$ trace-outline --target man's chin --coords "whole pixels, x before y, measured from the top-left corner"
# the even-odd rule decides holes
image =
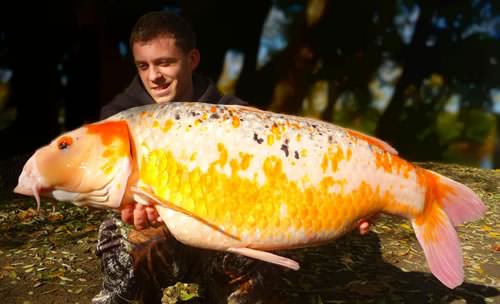
[[[171,102],[173,99],[174,98],[170,95],[167,95],[163,96],[153,96],[153,100],[154,99],[156,103],[162,103]]]

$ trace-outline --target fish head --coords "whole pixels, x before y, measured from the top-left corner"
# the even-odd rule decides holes
[[[123,199],[132,167],[131,141],[127,121],[118,120],[116,121],[103,121],[87,125],[60,135],[47,145],[36,150],[24,165],[14,192],[16,193],[35,197],[38,207],[40,206],[40,196],[51,197],[58,201],[68,201],[80,206],[86,206],[104,209],[118,209]]]

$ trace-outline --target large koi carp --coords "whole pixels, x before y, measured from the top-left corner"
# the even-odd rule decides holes
[[[480,198],[464,185],[431,171],[416,166],[400,158],[392,147],[378,139],[319,120],[261,111],[250,107],[196,103],[165,103],[133,108],[117,114],[105,120],[87,125],[59,136],[48,145],[37,150],[24,167],[14,192],[35,197],[39,206],[41,196],[51,197],[59,201],[68,201],[80,206],[117,209],[133,201],[155,206],[170,232],[182,243],[196,247],[232,252],[298,270],[298,262],[269,252],[273,250],[313,246],[332,241],[354,229],[360,219],[379,213],[403,216],[410,220],[432,273],[446,286],[453,288],[463,283],[463,258],[455,226],[481,217],[486,209]]]

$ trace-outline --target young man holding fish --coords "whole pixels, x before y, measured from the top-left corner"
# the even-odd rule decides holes
[[[195,274],[213,272],[212,290],[218,293],[225,289],[225,294],[217,297],[228,298],[237,298],[239,286],[245,284],[248,289],[245,297],[258,300],[265,296],[265,291],[262,287],[262,274],[271,271],[278,272],[279,267],[271,266],[262,262],[229,253],[210,252],[185,246],[172,237],[165,228],[155,208],[138,204],[128,204],[121,207],[121,216],[124,222],[135,225],[136,230],[129,231],[117,217],[107,220],[100,227],[97,253],[100,258],[104,277],[103,290],[93,299],[93,303],[126,303],[130,300],[139,299],[146,303],[159,303],[162,294],[160,289],[174,284],[178,281],[199,281],[203,279]],[[141,17],[135,25],[131,33],[130,44],[138,74],[125,91],[118,95],[100,111],[102,119],[129,108],[149,104],[182,101],[200,101],[212,103],[245,105],[245,102],[233,96],[222,96],[217,90],[215,85],[211,80],[193,72],[200,62],[200,54],[196,46],[195,34],[185,20],[176,15],[164,12],[151,12]],[[228,287],[227,282],[240,276],[239,282]],[[223,275],[222,280],[216,281],[215,277]],[[252,293],[252,289],[256,289],[261,289]]]
[[[265,277],[269,282],[280,268],[251,259],[229,253],[209,252],[184,246],[172,237],[165,229],[155,208],[138,204],[128,204],[121,207],[121,217],[124,222],[135,225],[136,230],[128,233],[123,224],[116,218],[107,220],[101,225],[97,253],[102,261],[104,280],[103,289],[99,295],[94,298],[93,303],[111,303],[139,298],[146,302],[159,301],[162,288],[177,281],[201,279],[187,276],[196,268],[205,267],[201,272],[205,272],[211,268],[214,273],[226,273],[221,283],[226,293],[223,297],[244,297],[256,301],[266,296],[262,282]],[[200,101],[223,104],[237,104],[246,105],[244,101],[233,96],[221,96],[212,81],[194,72],[200,61],[200,54],[196,46],[196,36],[185,21],[176,15],[163,12],[151,12],[140,18],[131,33],[130,44],[138,74],[124,92],[118,95],[101,110],[101,119],[130,108],[148,104],[181,101]],[[359,224],[360,234],[366,234],[369,230],[369,221],[362,220]],[[240,276],[245,278],[231,288],[227,289],[227,281]],[[238,295],[238,286],[246,285],[246,295]],[[152,257],[154,269],[145,262]],[[138,245],[128,245],[127,236]],[[200,264],[193,264],[192,260],[205,261]],[[222,287],[212,286],[214,290]],[[139,281],[148,282],[141,285]]]

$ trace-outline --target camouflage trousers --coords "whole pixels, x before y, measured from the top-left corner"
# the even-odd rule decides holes
[[[188,303],[277,303],[272,299],[275,293],[274,288],[282,271],[281,267],[230,253],[199,249],[186,246],[177,241],[165,228],[155,228],[139,231],[132,230],[120,220],[116,215],[102,222],[99,231],[96,254],[100,260],[101,272],[103,277],[102,290],[92,300],[92,304],[151,303],[161,303],[164,288],[174,285],[178,282],[198,283],[202,291],[200,296],[193,299]]]

